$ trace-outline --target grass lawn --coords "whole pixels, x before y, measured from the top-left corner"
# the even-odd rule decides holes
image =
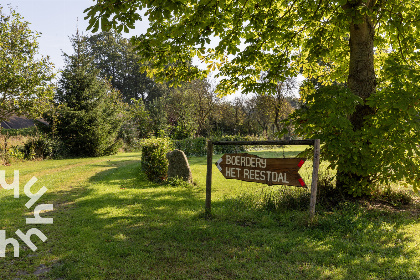
[[[0,189],[0,230],[6,230],[6,238],[16,238],[20,244],[20,258],[14,258],[11,244],[7,247],[6,258],[0,258],[0,279],[420,279],[420,224],[417,206],[398,210],[347,203],[334,212],[319,210],[315,223],[308,223],[308,210],[293,210],[270,211],[258,206],[258,201],[269,193],[285,191],[283,187],[270,187],[259,184],[224,179],[217,168],[213,168],[212,219],[204,219],[206,157],[189,158],[196,186],[170,186],[147,182],[140,172],[140,153],[126,153],[107,157],[18,163],[13,166],[2,167],[11,183],[14,170],[20,170],[20,198],[13,198],[13,191]],[[33,216],[33,207],[42,203],[52,203],[55,210],[41,213],[41,217],[54,217],[54,224],[26,225],[25,218]],[[24,206],[28,199],[23,192],[24,184],[35,175],[39,179],[31,189],[33,193],[44,185],[48,190],[30,210]],[[14,232],[19,229],[25,234],[32,226],[41,230],[48,238],[44,243],[33,235],[32,240],[38,248],[34,253]],[[306,183],[310,184],[310,163],[306,163],[301,173]],[[283,149],[272,152],[255,152],[263,156],[283,156]],[[299,146],[284,151],[285,156],[294,156],[299,150]],[[219,155],[213,158],[214,163],[219,159]]]

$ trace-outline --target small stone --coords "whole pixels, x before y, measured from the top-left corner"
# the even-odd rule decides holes
[[[168,179],[173,178],[180,178],[189,183],[192,183],[192,175],[187,158],[182,150],[175,150],[171,152],[169,152],[165,155],[169,162],[168,171]]]

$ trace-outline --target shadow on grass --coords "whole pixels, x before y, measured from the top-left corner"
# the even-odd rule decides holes
[[[190,189],[162,185],[146,182],[140,171],[137,161],[128,161],[118,166],[111,162],[104,164],[110,168],[91,177],[87,186],[53,194],[48,198],[59,202],[53,211],[54,225],[47,227],[45,232],[49,239],[40,250],[55,263],[47,277],[54,279],[255,279],[419,279],[418,261],[420,257],[414,247],[407,247],[413,241],[409,235],[404,234],[403,228],[407,225],[418,221],[407,215],[368,210],[349,204],[337,212],[320,214],[316,223],[308,225],[306,212],[286,211],[278,213],[266,212],[254,208],[242,197],[212,202],[214,218],[209,220],[201,218],[204,206],[203,189],[197,188]]]

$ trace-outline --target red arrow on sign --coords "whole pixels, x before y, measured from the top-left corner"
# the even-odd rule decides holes
[[[245,181],[261,183],[272,185],[289,185],[306,187],[305,183],[298,172],[306,160],[305,158],[263,158],[258,156],[245,153],[239,153],[237,154],[224,154],[216,163],[216,165],[219,170],[226,179],[235,179]]]

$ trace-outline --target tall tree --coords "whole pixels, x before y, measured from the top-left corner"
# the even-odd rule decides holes
[[[247,102],[246,98],[243,97],[245,96],[238,96],[231,102],[230,103],[232,107],[233,105],[234,111],[234,119],[235,121],[234,126],[234,130],[235,134],[251,134],[250,125],[250,120],[248,120],[247,126],[247,130],[244,130],[245,123],[247,114],[246,113],[246,106]]]
[[[119,129],[123,121],[123,106],[119,92],[112,88],[109,83],[99,76],[99,71],[92,64],[92,59],[89,54],[84,38],[77,35],[71,39],[75,53],[71,55],[65,54],[66,65],[60,80],[56,96],[59,105],[56,111],[56,129],[55,133],[64,143],[69,151],[70,155],[77,156],[100,156],[114,153],[118,147],[116,140]]]
[[[275,94],[273,96],[274,118],[273,123],[277,130],[277,133],[281,133],[282,129],[286,128],[283,122],[294,110],[290,101],[293,97],[294,92],[296,92],[297,88],[297,82],[295,78],[288,77],[283,81],[278,83]],[[287,131],[291,134],[291,127],[287,127]]]
[[[218,68],[221,76],[225,76],[218,89],[227,94],[242,87],[244,93],[255,92],[275,92],[278,82],[301,73],[308,79],[316,79],[324,85],[345,84],[345,87],[334,87],[340,92],[322,91],[330,97],[329,104],[326,98],[316,98],[313,94],[307,101],[309,110],[315,106],[326,112],[335,104],[341,109],[339,118],[345,126],[343,138],[332,138],[329,129],[314,130],[310,120],[296,118],[300,124],[307,124],[305,132],[310,136],[322,138],[329,149],[324,149],[325,158],[338,168],[337,186],[342,190],[358,195],[371,192],[370,187],[374,181],[385,182],[390,178],[394,180],[405,179],[418,186],[419,164],[419,133],[418,115],[420,110],[419,69],[420,1],[380,0],[339,0],[335,1],[273,0],[222,1],[218,0],[198,1],[113,1],[97,0],[95,5],[85,10],[93,30],[111,28],[119,30],[133,28],[135,21],[141,19],[140,10],[145,10],[151,26],[146,33],[135,38],[143,59],[149,61],[155,75],[161,79],[191,78],[204,74],[188,66],[191,57],[197,55],[209,64],[209,71]],[[392,97],[397,100],[402,94],[413,102],[408,103],[401,100],[399,109],[407,114],[389,114],[395,104],[388,101]],[[390,126],[402,137],[411,140],[396,142],[388,135]],[[219,39],[216,48],[207,48],[214,35]],[[382,154],[393,146],[395,156]],[[404,80],[402,84],[391,75],[390,71]],[[397,172],[402,165],[404,170],[415,170],[412,172]],[[376,135],[380,135],[382,139],[378,140]]]
[[[147,105],[147,109],[150,117],[151,123],[150,127],[153,134],[157,137],[165,137],[169,136],[170,130],[168,123],[172,122],[168,117],[167,101],[164,95],[160,97],[155,99]]]
[[[0,121],[7,120],[12,114],[23,115],[32,118],[40,117],[43,112],[48,109],[50,102],[53,97],[53,91],[54,87],[51,81],[54,77],[53,66],[46,57],[39,56],[37,39],[39,35],[29,29],[29,23],[25,21],[16,11],[10,9],[8,15],[3,11],[3,7],[0,4]]]
[[[268,131],[270,126],[273,122],[274,113],[273,98],[269,95],[254,95],[248,102],[249,109],[251,113],[251,117],[257,122],[261,129],[264,135],[268,136]]]
[[[144,103],[142,99],[138,99],[136,100],[132,100],[132,104],[130,106],[129,117],[131,118],[128,122],[132,124],[128,127],[133,127],[137,138],[145,138],[149,137],[152,132],[151,121],[151,119],[149,113],[146,109]]]
[[[157,83],[147,76],[146,72],[141,70],[140,57],[134,49],[134,47],[127,38],[123,38],[119,33],[111,32],[103,32],[85,37],[86,42],[90,56],[93,57],[93,65],[98,68],[102,77],[110,80],[111,85],[120,91],[123,97],[125,102],[130,102],[131,99],[141,99],[147,103],[158,97],[163,95],[164,91],[164,87]]]
[[[171,89],[165,97],[166,101],[166,107],[168,119],[171,128],[170,135],[173,139],[177,139],[178,140],[186,138],[193,137],[197,131],[198,126],[197,119],[195,113],[197,106],[194,91],[192,88],[184,85],[184,86]]]
[[[194,111],[195,122],[197,123],[197,127],[196,136],[208,136],[211,132],[211,126],[210,121],[212,113],[214,110],[215,106],[219,99],[214,91],[211,87],[211,84],[206,80],[194,80],[188,87],[191,92],[195,104]]]

